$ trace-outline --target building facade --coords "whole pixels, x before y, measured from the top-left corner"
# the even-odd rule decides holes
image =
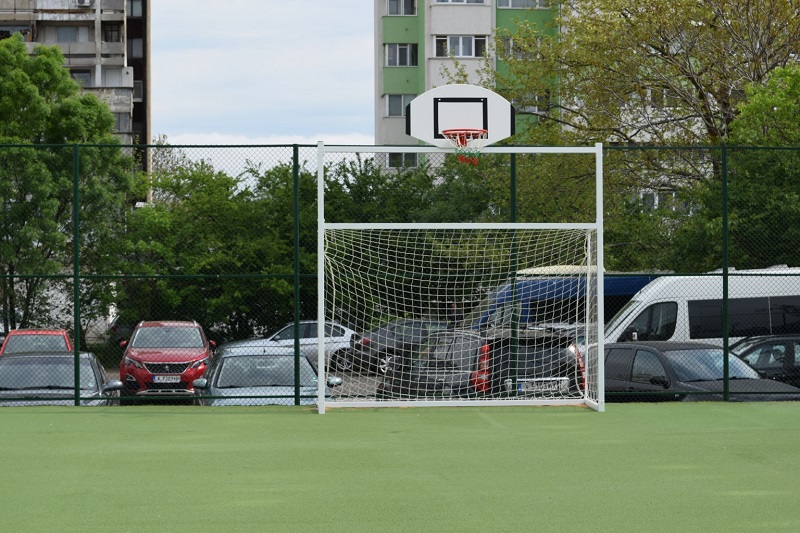
[[[30,53],[37,45],[58,46],[64,54],[65,66],[86,91],[94,93],[109,106],[116,119],[116,131],[123,144],[149,144],[152,137],[150,115],[150,25],[148,0],[0,0],[0,39],[21,32]]]
[[[453,71],[453,57],[466,70],[470,83],[478,83],[478,71],[486,57],[492,58],[497,28],[509,29],[512,34],[521,19],[540,25],[553,19],[553,8],[550,0],[374,0],[375,34],[375,141],[377,145],[415,145],[417,141],[405,134],[405,106],[416,96],[430,89],[448,83],[447,70]],[[413,165],[414,161],[405,161],[398,157],[396,166]]]

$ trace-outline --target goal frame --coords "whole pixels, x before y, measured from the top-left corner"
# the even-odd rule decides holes
[[[428,146],[410,146],[326,145],[321,140],[317,145],[317,286],[318,291],[317,314],[317,324],[326,324],[325,307],[325,230],[330,229],[504,229],[574,229],[594,231],[596,236],[596,273],[597,301],[596,306],[597,342],[595,346],[597,351],[597,398],[531,399],[491,399],[481,400],[457,399],[444,402],[439,400],[379,400],[328,401],[326,397],[327,371],[324,335],[318,335],[317,356],[318,381],[317,400],[318,414],[324,414],[327,408],[438,406],[513,405],[528,406],[557,405],[582,405],[599,412],[605,411],[605,396],[603,354],[604,324],[602,319],[604,315],[603,192],[603,143],[597,143],[592,146],[550,147],[502,146],[483,148],[485,154],[593,154],[595,161],[595,221],[583,223],[331,223],[325,221],[325,172],[326,154],[345,153],[454,153],[454,149]]]

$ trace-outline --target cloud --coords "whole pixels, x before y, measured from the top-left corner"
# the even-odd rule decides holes
[[[374,144],[373,136],[360,133],[341,133],[327,134],[323,133],[307,135],[291,134],[272,134],[257,136],[250,136],[242,134],[230,134],[218,132],[211,132],[207,133],[183,133],[175,135],[167,135],[167,142],[171,145],[271,145],[315,145],[320,141],[330,145],[361,145],[370,146]]]
[[[228,0],[213,10],[199,9],[196,1],[171,0],[154,3],[152,40],[153,86],[153,133],[167,135],[172,143],[177,138],[234,138],[328,140],[319,137],[368,139],[374,144],[373,77],[373,29],[372,6],[361,0],[288,2],[273,0]]]

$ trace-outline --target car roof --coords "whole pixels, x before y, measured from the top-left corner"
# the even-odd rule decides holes
[[[199,327],[199,324],[195,321],[162,320],[161,321],[155,320],[157,321],[141,321],[136,327],[155,327],[174,326],[178,326]]]
[[[8,332],[6,336],[19,335],[63,335],[67,334],[67,331],[63,329],[15,329]]]
[[[663,351],[688,350],[713,348],[722,349],[719,345],[701,342],[685,342],[663,341],[632,341],[628,342],[606,343],[604,348],[621,347],[648,347]]]

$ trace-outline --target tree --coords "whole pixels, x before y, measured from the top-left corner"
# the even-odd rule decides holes
[[[722,196],[710,197],[710,186],[720,193],[721,160],[713,150],[651,150],[651,146],[715,146],[727,140],[748,85],[761,86],[774,70],[797,63],[800,40],[800,8],[793,0],[766,0],[760,3],[746,0],[654,0],[646,2],[627,0],[564,0],[551,27],[521,22],[516,30],[497,35],[497,66],[488,60],[481,72],[481,84],[496,88],[520,107],[550,103],[546,111],[519,123],[515,142],[538,145],[583,145],[598,142],[617,145],[605,158],[606,264],[613,269],[668,269],[681,264],[683,269],[712,264],[718,269],[721,261],[719,233],[710,241],[707,227],[700,241],[688,240],[717,255],[667,254],[667,248],[687,224],[693,226],[701,220],[685,208],[700,209],[704,202],[715,202],[711,209],[718,209]],[[588,185],[584,180],[574,179],[570,190],[557,173],[544,170],[536,175],[545,190],[560,190],[559,196],[573,196]],[[647,198],[671,199],[655,211],[644,203]],[[463,82],[464,70],[456,68],[454,77]]]
[[[766,0],[758,2],[743,0],[653,0],[646,2],[627,0],[565,0],[555,21],[560,32],[547,32],[528,23],[521,23],[516,34],[511,36],[512,47],[501,51],[501,57],[508,66],[507,73],[498,76],[499,86],[518,99],[552,92],[552,108],[547,117],[564,126],[562,130],[581,142],[651,143],[665,145],[714,144],[727,136],[747,84],[761,84],[773,70],[796,62],[800,39],[800,8],[793,0]]]
[[[122,227],[127,203],[135,187],[132,160],[123,153],[113,133],[115,120],[107,105],[92,95],[83,93],[63,65],[63,56],[59,48],[39,46],[30,56],[19,37],[0,40],[0,198],[2,205],[0,217],[0,294],[5,328],[40,326],[71,327],[72,322],[62,317],[71,317],[71,282],[69,275],[74,264],[75,238],[79,239],[81,272],[90,274],[105,271],[109,255],[104,250]],[[103,280],[81,285],[82,319],[102,316],[109,303],[104,297]],[[74,232],[73,207],[76,178],[80,195],[79,224]]]

